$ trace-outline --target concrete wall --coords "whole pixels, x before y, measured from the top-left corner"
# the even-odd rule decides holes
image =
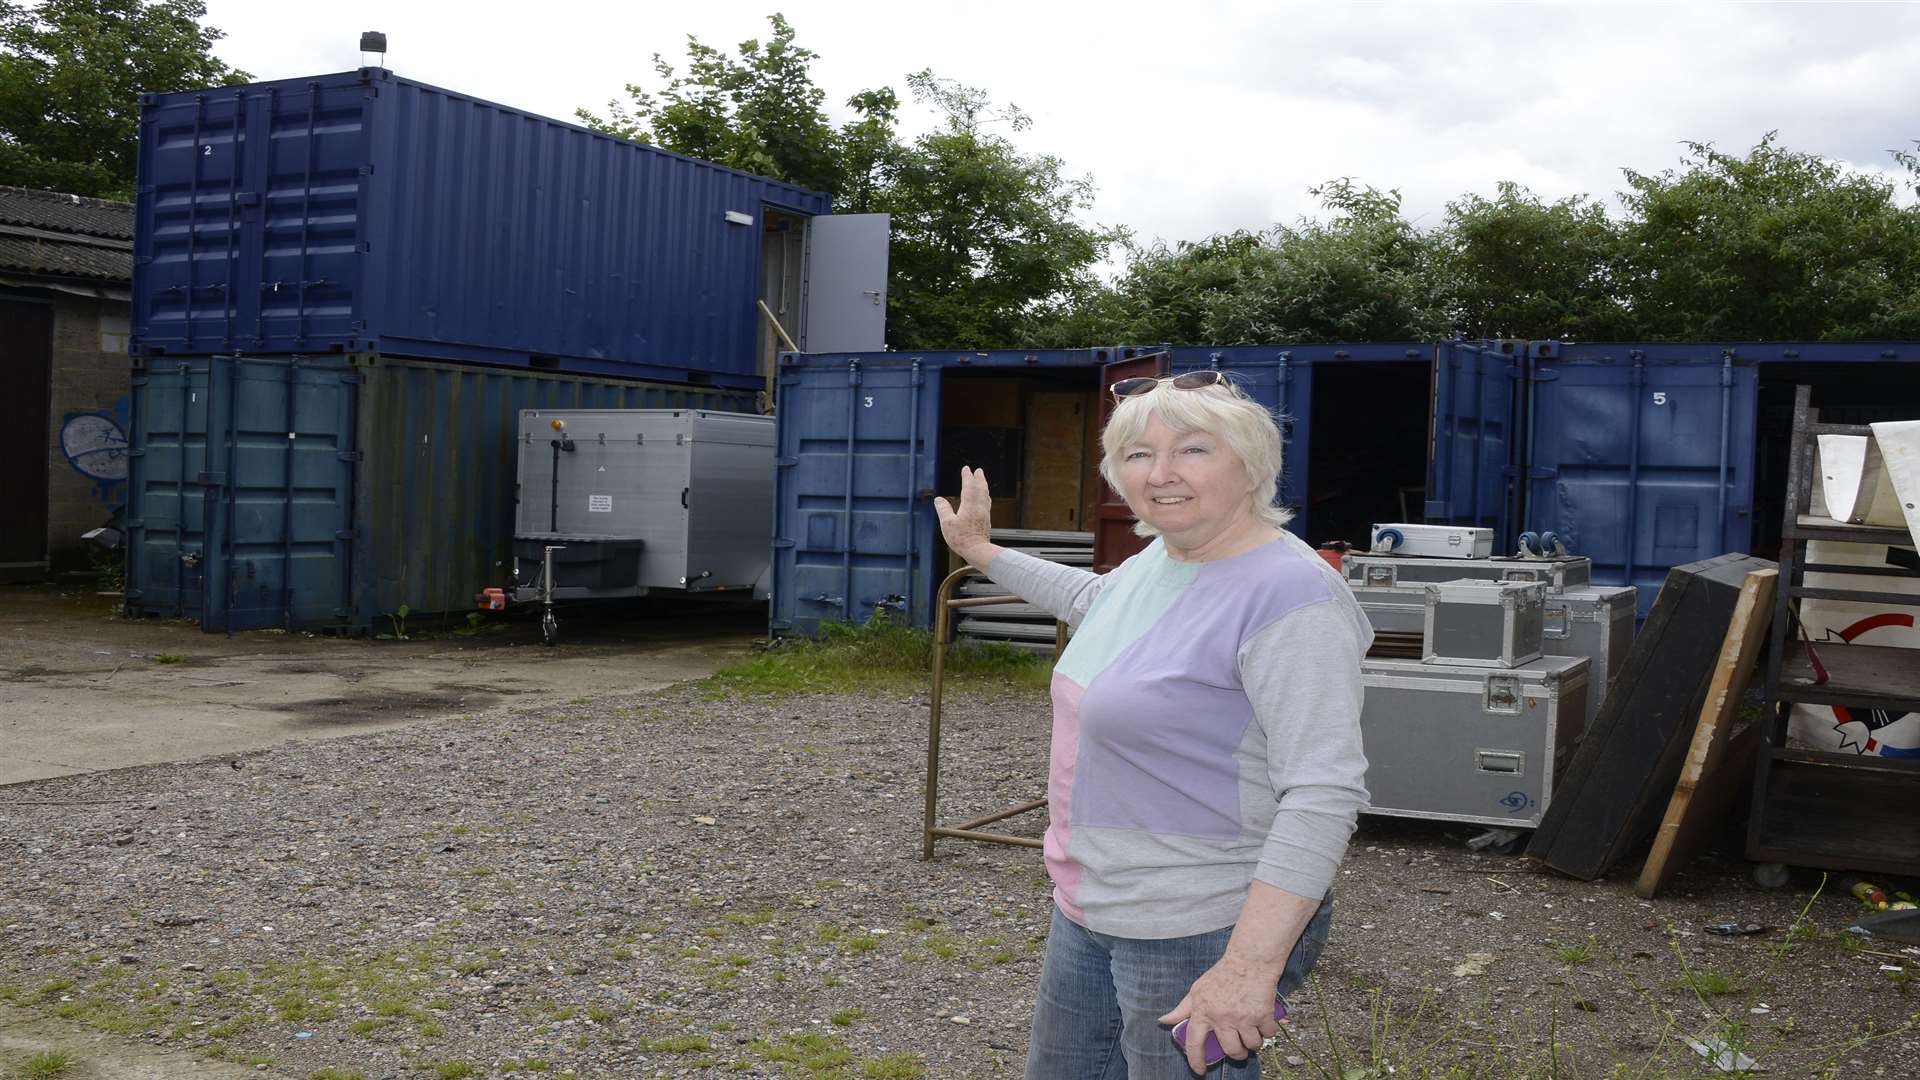
[[[52,571],[89,568],[93,558],[79,535],[103,523],[124,501],[126,482],[124,450],[130,394],[127,348],[129,304],[52,292],[54,311],[49,436],[49,503],[48,552]]]

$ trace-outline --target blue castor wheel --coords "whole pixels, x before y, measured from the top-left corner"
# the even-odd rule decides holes
[[[1398,529],[1387,528],[1379,530],[1375,535],[1373,547],[1376,552],[1390,552],[1404,543],[1405,537]]]
[[[1540,554],[1541,536],[1531,531],[1525,531],[1520,534],[1518,538],[1519,547],[1522,554]]]
[[[1540,554],[1547,556],[1551,556],[1561,553],[1562,547],[1560,539],[1555,532],[1548,531],[1539,534]]]

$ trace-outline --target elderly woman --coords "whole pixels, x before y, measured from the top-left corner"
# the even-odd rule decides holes
[[[1124,498],[1153,544],[1105,575],[1046,562],[991,543],[987,479],[964,469],[959,507],[935,501],[949,548],[1009,590],[1066,621],[1076,632],[1055,670],[1045,859],[1053,884],[1054,907],[1026,1069],[1027,1080],[1187,1080],[1192,1075],[1258,1077],[1258,1048],[1277,1031],[1275,1000],[1299,986],[1325,943],[1332,906],[1330,887],[1366,796],[1360,731],[1361,663],[1373,633],[1338,573],[1283,527],[1288,515],[1275,504],[1283,447],[1273,418],[1217,371],[1114,383],[1117,405],[1103,435],[1102,475]],[[1202,1056],[1210,1033],[1227,1058],[1210,1068]],[[1184,1051],[1170,1038],[1169,1026],[1187,1021]]]

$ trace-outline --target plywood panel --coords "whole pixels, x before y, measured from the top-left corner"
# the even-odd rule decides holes
[[[1078,530],[1083,528],[1081,497],[1089,394],[1078,391],[1038,391],[1028,396],[1026,412],[1026,447],[1021,494],[1020,526],[1027,529]]]

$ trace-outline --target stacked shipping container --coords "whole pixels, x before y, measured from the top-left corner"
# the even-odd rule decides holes
[[[787,252],[812,218],[827,213],[827,197],[372,70],[144,98],[141,125],[131,349],[134,372],[128,609],[199,618],[207,629],[339,626],[368,630],[385,615],[464,609],[480,587],[502,583],[511,548],[514,420],[520,408],[688,408],[750,412],[764,380],[758,300],[764,292],[763,250]]]

